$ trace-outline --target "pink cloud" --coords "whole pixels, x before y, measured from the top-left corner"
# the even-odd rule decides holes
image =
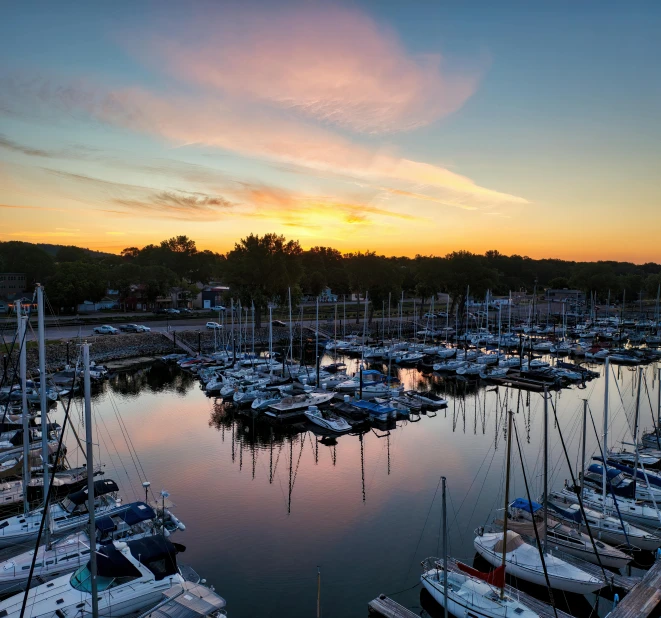
[[[138,53],[149,59],[150,63],[173,74],[179,79],[210,90],[217,94],[297,111],[305,116],[357,132],[382,133],[407,130],[422,126],[459,109],[474,92],[478,82],[478,73],[462,74],[448,70],[440,54],[412,55],[405,50],[395,32],[381,25],[359,10],[327,4],[300,4],[285,6],[275,3],[258,11],[223,7],[207,8],[202,16],[183,23],[177,22],[177,31],[157,36],[128,36],[124,39],[131,48],[136,40],[146,41]]]

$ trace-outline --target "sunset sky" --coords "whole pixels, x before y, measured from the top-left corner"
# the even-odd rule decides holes
[[[390,255],[441,254],[460,249],[576,259],[661,260],[661,4],[654,2],[487,2],[375,0],[358,2],[29,2],[5,4],[0,25],[0,239],[70,244],[114,252],[184,233],[195,239],[199,248],[225,251],[247,233],[279,232],[308,246],[329,245],[345,251],[370,249]]]

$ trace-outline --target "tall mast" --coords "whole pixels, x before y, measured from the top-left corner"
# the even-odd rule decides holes
[[[40,384],[41,422],[42,438],[43,480],[43,492],[44,504],[46,507],[47,488],[49,484],[49,473],[48,464],[49,460],[48,437],[48,411],[47,388],[46,369],[45,346],[44,302],[43,291],[43,286],[38,283],[37,288],[38,318],[39,358]]]
[[[658,408],[657,415],[657,431],[661,433],[661,424],[660,426],[661,420],[661,368],[658,368],[657,387],[657,396],[658,400],[657,407]]]
[[[236,357],[235,350],[235,344],[234,321],[234,300],[232,297],[231,302],[231,327],[232,347],[232,351],[233,363]]]
[[[90,365],[89,344],[84,343],[82,347],[84,368],[84,396],[86,443],[87,472],[89,527],[88,535],[93,548],[90,554],[90,569],[92,614],[94,618],[98,617],[97,567],[95,546],[96,533],[95,524],[95,501],[93,465],[93,444],[91,398]]]
[[[22,397],[22,420],[23,442],[23,478],[24,512],[26,515],[29,511],[28,490],[30,482],[30,437],[27,396],[27,361],[26,357],[27,339],[27,316],[22,316],[21,305],[22,301],[20,299],[14,303],[17,315],[20,347],[19,367]]]
[[[251,309],[252,311],[252,346],[251,350],[253,361],[254,363],[255,353],[255,306],[253,301],[252,303]]]
[[[510,289],[509,293],[508,314],[508,334],[511,334],[511,318],[512,298],[512,294]]]
[[[317,295],[316,302],[316,313],[315,336],[315,359],[316,381],[316,387],[320,389],[320,373],[319,350],[319,298]]]
[[[582,454],[579,473],[580,473],[580,495],[581,501],[583,500],[584,488],[584,472],[585,468],[586,448],[586,433],[587,425],[586,427],[587,417],[587,407],[588,403],[587,399],[583,399],[583,420],[582,443]],[[604,461],[604,465],[606,465]]]
[[[442,506],[443,528],[443,554],[444,576],[444,618],[448,618],[448,594],[447,590],[448,584],[448,562],[447,539],[448,534],[447,525],[446,493],[446,477],[442,476]]]
[[[273,358],[273,344],[272,329],[273,325],[272,320],[272,306],[270,302],[268,307],[269,311],[269,367],[271,367]]]
[[[292,319],[292,307],[291,292],[291,288],[288,288],[288,294],[289,316],[289,329],[290,349],[291,361],[293,364],[293,342]],[[301,326],[302,329],[302,323]]]
[[[543,447],[544,451],[543,478],[544,487],[543,498],[543,511],[544,533],[543,547],[545,552],[547,547],[547,534],[548,512],[548,398],[549,396],[547,387],[545,385],[543,394],[544,398],[544,424]]]
[[[639,455],[638,443],[639,423],[639,414],[641,391],[641,387],[643,375],[643,368],[639,366],[638,377],[638,383],[636,403],[634,425],[633,441],[635,449],[635,459],[633,479],[635,483],[637,474]]]
[[[513,413],[510,409],[508,413],[507,451],[506,460],[506,477],[505,500],[504,518],[503,525],[503,545],[501,566],[504,568],[506,563],[507,546],[507,536],[508,516],[509,500],[510,478],[511,444],[512,426]],[[500,597],[503,601],[505,592],[505,585],[503,582],[503,586],[501,589]]]
[[[608,402],[610,370],[609,365],[609,358],[606,356],[604,367],[605,382],[604,403],[603,425],[604,433],[603,437],[604,453],[604,459],[602,469],[602,486],[603,508],[603,512],[605,516],[606,510],[607,480],[606,467],[609,453],[608,448]]]

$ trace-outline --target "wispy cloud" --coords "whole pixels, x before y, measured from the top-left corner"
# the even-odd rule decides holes
[[[220,218],[223,212],[233,207],[232,203],[223,197],[170,191],[162,191],[148,195],[143,199],[114,199],[115,203],[133,210],[156,214],[163,216],[182,219],[213,220]]]
[[[439,54],[413,55],[407,52],[396,33],[357,9],[329,4],[298,3],[294,5],[268,5],[257,11],[253,8],[207,7],[202,17],[177,22],[176,30],[163,31],[157,36],[125,36],[128,45],[159,69],[168,71],[180,79],[215,92],[222,96],[272,105],[351,130],[366,133],[385,133],[412,129],[429,123],[458,109],[476,91],[479,72],[451,71]]]
[[[23,145],[12,140],[1,134],[0,135],[0,148],[30,156],[43,157],[47,157],[51,156],[49,151],[34,148]]]

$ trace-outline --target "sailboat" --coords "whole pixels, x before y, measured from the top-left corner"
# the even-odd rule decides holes
[[[447,541],[446,479],[442,476],[444,554],[442,562],[435,558],[429,558],[422,562],[423,572],[421,576],[421,583],[434,599],[438,603],[454,616],[471,616],[482,618],[505,618],[509,616],[517,616],[521,618],[539,618],[538,614],[510,595],[505,593],[505,567],[501,566],[492,573],[483,573],[457,562],[458,571],[448,569]]]
[[[605,582],[560,559],[544,550],[542,560],[541,549],[525,542],[521,535],[508,529],[509,485],[509,471],[511,436],[511,420],[509,424],[504,523],[502,532],[485,532],[483,528],[478,529],[474,542],[475,549],[485,560],[494,566],[505,565],[508,573],[512,576],[542,586],[547,586],[547,581],[552,588],[582,594],[593,592],[603,587]],[[544,439],[546,448],[547,432],[547,416],[545,405]],[[545,487],[547,478],[547,470],[545,465]],[[545,463],[547,460],[545,447]]]

